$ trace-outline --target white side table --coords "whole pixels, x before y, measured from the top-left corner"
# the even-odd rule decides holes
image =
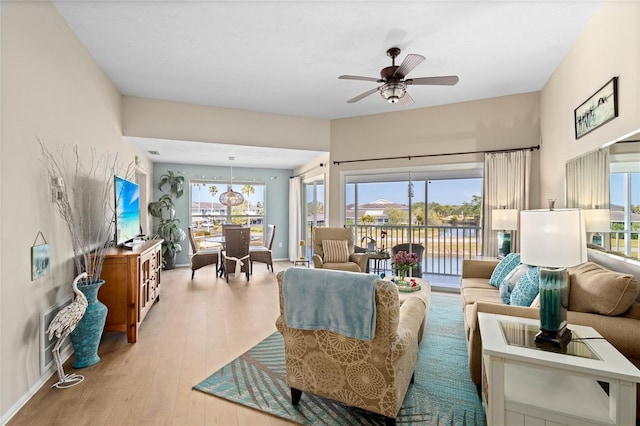
[[[640,382],[640,371],[591,327],[572,325],[567,326],[574,334],[566,355],[535,349],[534,336],[539,330],[539,321],[530,319],[483,313],[478,313],[483,346],[483,398],[488,424],[493,426],[510,425],[635,425],[636,393],[636,383]]]

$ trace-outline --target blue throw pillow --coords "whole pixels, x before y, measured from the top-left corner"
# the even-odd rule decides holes
[[[539,292],[539,267],[530,267],[530,269],[520,278],[512,292],[510,298],[510,304],[518,306],[530,306],[533,301]]]
[[[499,286],[506,277],[516,266],[520,264],[520,253],[511,253],[501,260],[494,270],[489,280],[489,284],[499,289]]]
[[[511,294],[516,285],[523,275],[529,270],[529,266],[525,264],[519,264],[507,275],[500,285],[499,288],[501,298],[504,304],[510,304],[510,300]]]

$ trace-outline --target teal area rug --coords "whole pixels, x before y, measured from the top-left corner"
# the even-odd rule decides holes
[[[421,344],[418,363],[415,373],[415,382],[410,385],[401,410],[397,419],[397,424],[412,425],[482,426],[486,424],[484,413],[474,385],[468,375],[466,344],[460,300],[455,296],[432,294],[430,310],[426,331]],[[283,340],[280,333],[276,332],[242,355],[195,386],[194,389],[281,417],[303,424],[326,425],[370,425],[385,424],[381,416],[355,408],[327,399],[304,393],[299,405],[295,408],[290,402],[290,391],[285,382],[285,374]]]

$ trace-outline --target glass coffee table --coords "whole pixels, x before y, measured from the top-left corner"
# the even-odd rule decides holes
[[[482,338],[483,376],[483,388],[482,397],[488,424],[493,425],[557,424],[620,425],[635,425],[636,395],[636,383],[640,383],[640,371],[591,327],[570,324],[568,328],[572,331],[573,337],[566,354],[545,351],[535,347],[534,338],[539,329],[539,320],[484,313],[478,313],[478,319]]]

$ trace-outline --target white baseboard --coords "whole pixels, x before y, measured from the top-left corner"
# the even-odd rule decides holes
[[[5,413],[4,413],[0,419],[0,425],[6,425],[11,419],[49,380],[54,374],[57,374],[57,370],[55,362],[46,373],[42,375],[36,383]],[[61,353],[61,358],[63,363],[69,359],[73,353],[72,345],[68,345],[66,350]]]

